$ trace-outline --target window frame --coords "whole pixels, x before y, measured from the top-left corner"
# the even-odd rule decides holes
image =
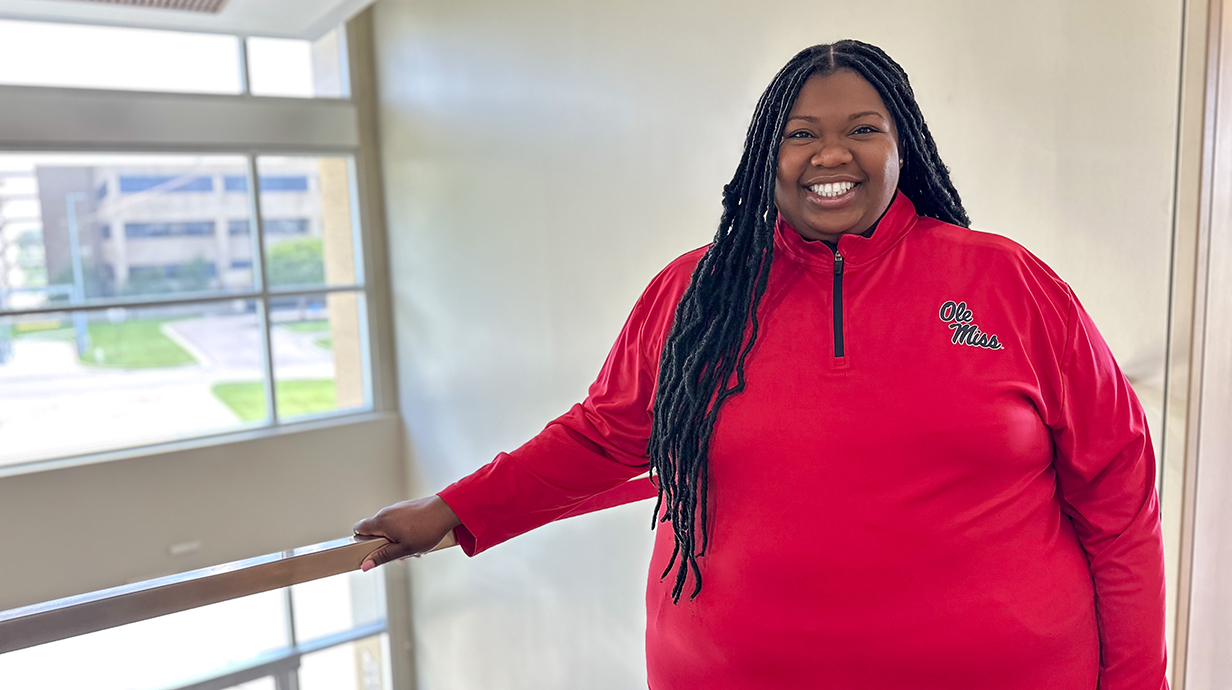
[[[262,156],[342,157],[348,159],[356,279],[354,285],[268,287],[262,261],[253,261],[254,282],[252,290],[218,293],[182,294],[160,298],[91,300],[85,303],[3,311],[0,316],[91,311],[117,307],[143,307],[250,299],[258,302],[263,330],[264,365],[267,418],[263,426],[188,436],[72,455],[57,456],[0,466],[0,478],[167,452],[239,442],[297,431],[368,421],[395,411],[394,396],[384,384],[393,372],[391,332],[387,317],[373,318],[374,309],[386,315],[389,302],[387,272],[380,258],[382,224],[375,135],[360,133],[360,119],[371,117],[372,103],[357,99],[353,85],[369,78],[354,72],[369,63],[349,38],[352,22],[338,28],[345,97],[307,98],[251,95],[246,35],[239,37],[242,94],[208,94],[0,84],[0,153],[57,153],[231,155],[246,157],[249,182],[249,220],[262,230],[254,234],[254,257],[264,257],[264,229],[260,218],[258,160]],[[273,357],[267,306],[273,297],[354,292],[360,301],[359,330],[364,342],[361,352],[366,405],[358,409],[308,415],[285,421],[277,418],[273,396]]]

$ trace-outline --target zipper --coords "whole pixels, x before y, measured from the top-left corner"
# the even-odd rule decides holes
[[[834,254],[833,305],[834,358],[841,358],[845,356],[845,349],[843,327],[843,288],[844,256],[835,249]]]

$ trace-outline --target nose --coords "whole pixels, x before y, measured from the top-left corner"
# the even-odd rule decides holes
[[[811,160],[812,165],[820,167],[829,168],[837,167],[852,161],[852,154],[846,147],[842,146],[835,142],[823,142],[816,151]]]

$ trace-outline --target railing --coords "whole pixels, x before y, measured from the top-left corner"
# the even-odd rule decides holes
[[[381,538],[373,539],[350,537],[104,590],[64,598],[0,612],[0,654],[153,618],[356,570],[369,555],[388,542]],[[433,551],[454,545],[452,534]]]

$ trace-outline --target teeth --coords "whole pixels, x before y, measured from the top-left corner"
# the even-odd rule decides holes
[[[854,187],[856,183],[848,182],[840,182],[836,183],[817,184],[810,186],[809,189],[816,194],[825,197],[832,197],[839,196],[846,193]]]

